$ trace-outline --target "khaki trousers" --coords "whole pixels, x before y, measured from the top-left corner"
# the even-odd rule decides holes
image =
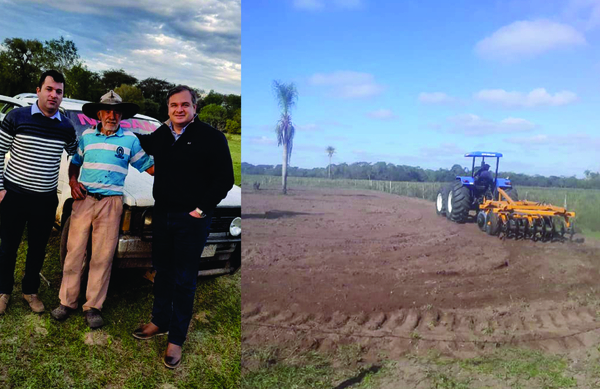
[[[73,203],[67,247],[67,254],[64,265],[62,282],[59,294],[61,304],[74,309],[77,308],[84,262],[90,232],[92,228],[92,253],[89,263],[88,280],[86,294],[86,302],[83,306],[84,311],[94,308],[101,310],[107,294],[113,258],[119,235],[119,227],[123,206],[122,196],[114,196],[106,197],[100,200],[88,196],[83,200],[77,200]]]

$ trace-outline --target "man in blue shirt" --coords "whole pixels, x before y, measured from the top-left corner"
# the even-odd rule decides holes
[[[99,118],[101,122],[97,128],[88,129],[82,134],[77,151],[71,162],[69,169],[69,183],[74,200],[70,223],[66,256],[63,271],[63,278],[59,294],[60,306],[51,312],[56,320],[65,320],[77,307],[82,271],[90,230],[92,228],[92,252],[89,265],[86,301],[83,307],[87,323],[90,328],[99,328],[104,324],[100,311],[106,298],[115,248],[118,241],[119,227],[123,206],[122,196],[124,183],[129,164],[141,172],[145,171],[152,175],[154,170],[154,162],[143,150],[135,134],[120,127],[120,121],[134,116],[140,108],[134,103],[123,103],[121,97],[112,91],[101,97],[100,103],[88,103],[83,106],[83,112],[90,118]]]

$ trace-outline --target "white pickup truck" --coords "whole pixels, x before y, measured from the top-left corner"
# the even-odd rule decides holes
[[[119,240],[115,254],[114,267],[151,267],[152,221],[152,214],[154,202],[152,195],[153,177],[145,173],[141,173],[134,169],[129,169],[124,188],[124,208],[121,223]],[[219,203],[212,220],[209,236],[203,254],[199,275],[218,275],[235,273],[241,265],[241,188],[235,185],[225,198]],[[65,152],[61,161],[58,189],[59,205],[57,209],[56,220],[62,231],[61,244],[61,264],[66,256],[67,240],[73,201],[68,183],[68,159]],[[81,108],[87,101],[64,98],[60,109],[73,123],[78,135],[98,122],[82,114]],[[137,133],[147,134],[158,128],[161,124],[158,120],[139,114],[132,118],[121,122],[121,127]],[[0,120],[1,122],[11,109],[33,105],[37,99],[36,94],[20,94],[13,98],[0,95]],[[91,250],[90,244],[87,251]]]

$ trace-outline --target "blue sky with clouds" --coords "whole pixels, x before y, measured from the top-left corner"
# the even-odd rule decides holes
[[[83,60],[91,70],[96,71],[121,68],[141,80],[150,77],[164,79],[173,83],[183,83],[209,92],[213,88],[216,92],[241,94],[241,0],[64,0],[53,2],[42,0],[0,0],[0,40],[11,38],[37,39],[42,41],[64,37],[75,43]]]
[[[279,113],[271,87],[273,79],[296,84],[300,96],[292,115],[297,130],[291,164],[302,167],[325,167],[328,163],[326,146],[336,147],[333,163],[374,162],[382,161],[431,168],[450,168],[454,163],[469,164],[462,156],[466,151],[483,150],[503,152],[501,169],[531,174],[581,176],[585,170],[600,170],[600,32],[600,0],[459,1],[287,0],[277,2],[244,0],[242,9],[243,107],[243,132],[242,161],[256,164],[280,164],[282,149],[277,147],[274,129]]]

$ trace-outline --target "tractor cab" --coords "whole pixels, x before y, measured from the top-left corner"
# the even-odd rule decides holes
[[[497,187],[506,188],[512,187],[510,180],[502,178],[498,178],[499,160],[502,156],[502,153],[492,152],[473,151],[465,154],[465,157],[472,157],[472,167],[470,176],[457,176],[456,180],[461,182],[462,185],[470,187],[478,193],[493,193]],[[492,172],[490,164],[495,164],[494,175]]]

